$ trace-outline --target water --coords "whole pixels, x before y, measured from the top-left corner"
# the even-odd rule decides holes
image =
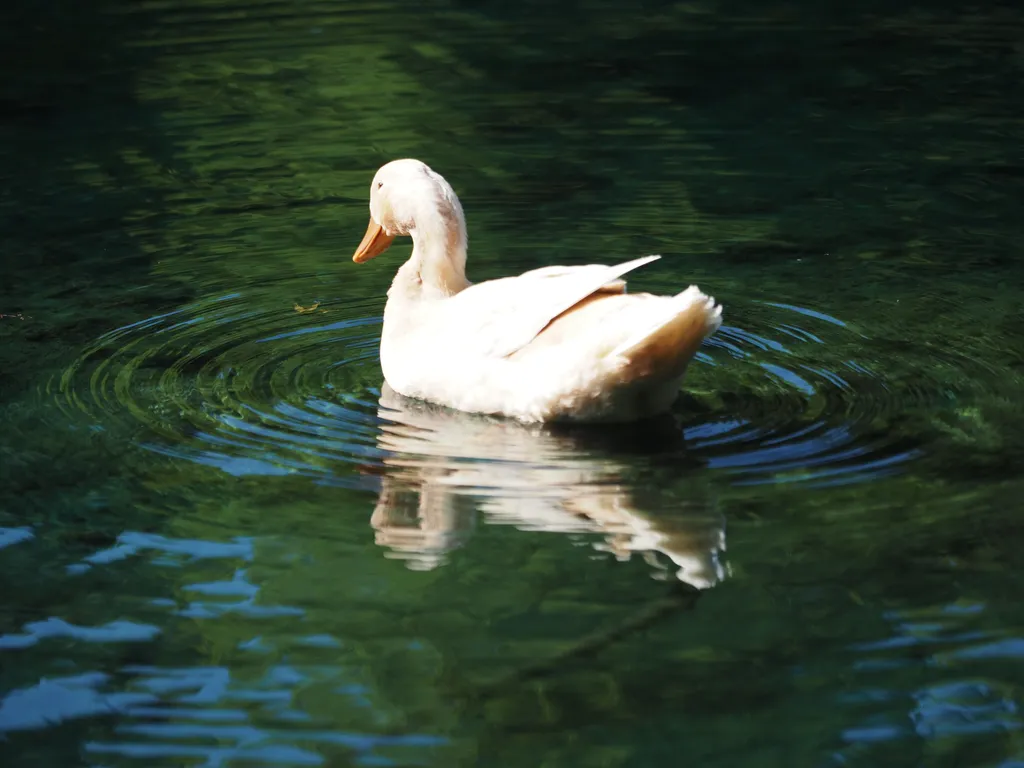
[[[734,766],[1014,766],[1023,763],[1024,617],[1019,549],[1024,420],[1019,406],[1024,352],[1020,261],[1022,12],[1014,6],[861,3],[840,12],[806,3],[462,3],[113,2],[5,7],[0,101],[0,570],[0,752],[6,765],[377,765],[630,766],[675,763]],[[469,217],[471,280],[539,267],[665,255],[630,279],[634,290],[676,291],[693,281],[725,304],[725,327],[703,347],[672,417],[650,428],[600,431],[528,427],[407,402],[382,387],[377,351],[384,293],[407,245],[363,267],[348,260],[366,225],[368,183],[378,165],[401,155],[423,158],[453,182]]]

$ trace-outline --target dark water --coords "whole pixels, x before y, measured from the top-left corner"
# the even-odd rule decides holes
[[[0,566],[0,753],[4,765],[842,766],[1024,766],[1024,577],[1021,467],[1024,463],[1022,259],[1024,12],[1015,5],[849,3],[844,11],[804,2],[243,3],[233,0],[5,5],[0,36]],[[658,251],[666,257],[630,281],[639,290],[677,291],[693,281],[725,303],[726,327],[705,345],[674,415],[656,428],[598,433],[537,429],[413,405],[382,392],[377,350],[384,293],[405,249],[359,268],[348,260],[366,225],[368,183],[378,165],[400,156],[420,157],[452,181],[468,213],[472,280],[553,264],[612,262]]]

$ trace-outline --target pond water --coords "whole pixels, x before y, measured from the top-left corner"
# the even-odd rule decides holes
[[[0,752],[5,766],[499,765],[504,766],[1024,766],[1024,562],[1021,557],[1024,448],[1024,270],[1022,266],[1024,11],[1014,5],[861,2],[839,11],[807,2],[498,2],[353,3],[210,0],[38,4],[21,0],[0,11],[0,502]],[[631,289],[671,293],[695,283],[724,304],[725,325],[701,350],[672,416],[645,427],[599,430],[530,427],[406,402],[383,387],[377,351],[385,292],[408,244],[362,267],[349,261],[366,225],[369,181],[379,164],[408,155],[427,161],[455,186],[468,216],[470,279],[484,280],[550,264],[612,263],[655,252],[664,257],[630,277]]]

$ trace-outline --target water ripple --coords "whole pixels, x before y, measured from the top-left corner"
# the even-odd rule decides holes
[[[937,740],[984,734],[1001,734],[1022,729],[1019,704],[1019,687],[1004,676],[986,676],[985,662],[999,662],[1004,673],[1006,660],[1021,657],[1020,639],[997,637],[1003,632],[988,630],[985,605],[963,600],[943,605],[892,611],[887,616],[891,631],[885,638],[850,645],[849,650],[857,656],[852,669],[865,684],[839,696],[840,703],[855,712],[866,711],[865,719],[842,732],[843,740],[854,750],[912,739]]]
[[[231,292],[114,330],[96,341],[49,387],[68,415],[96,430],[120,424],[134,430],[140,444],[164,455],[192,460],[237,476],[301,474],[344,485],[367,487],[356,469],[381,463],[383,454],[377,442],[379,427],[379,300],[327,301],[291,306],[269,297]],[[954,403],[978,363],[957,352],[926,350],[931,365],[914,369],[914,360],[905,355],[886,359],[884,345],[870,345],[861,331],[824,311],[782,303],[739,303],[730,306],[729,317],[737,319],[708,341],[694,363],[678,413],[689,453],[739,486],[791,481],[824,485],[857,482],[892,474],[922,454],[922,446],[903,437],[898,424],[910,411]],[[873,359],[858,358],[875,349]]]

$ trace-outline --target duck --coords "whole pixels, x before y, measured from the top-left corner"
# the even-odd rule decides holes
[[[378,355],[386,384],[397,394],[465,412],[505,417],[524,422],[630,423],[667,414],[679,396],[686,370],[700,347],[722,324],[722,307],[693,284],[674,296],[626,292],[625,275],[660,258],[655,254],[620,263],[540,267],[517,275],[472,283],[466,278],[467,228],[462,206],[450,183],[420,160],[408,158],[390,161],[377,170],[370,185],[369,224],[351,259],[360,265],[384,253],[398,236],[412,237],[411,257],[399,268],[387,293]]]

